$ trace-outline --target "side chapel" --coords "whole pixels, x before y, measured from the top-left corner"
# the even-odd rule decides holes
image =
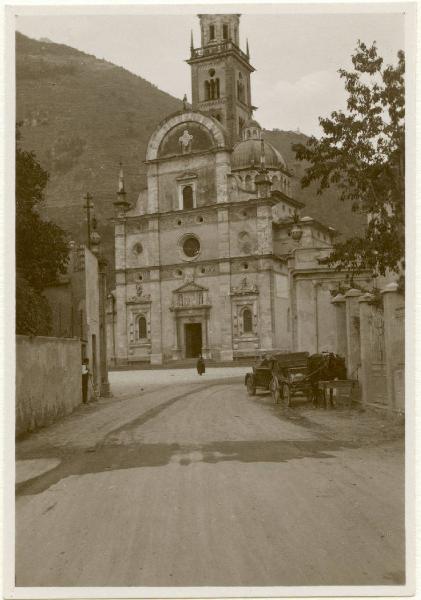
[[[183,110],[167,117],[157,126],[149,141],[146,154],[147,189],[140,193],[136,205],[131,207],[126,199],[122,169],[116,203],[115,234],[116,288],[112,295],[113,319],[108,347],[114,354],[112,360],[117,364],[142,361],[158,364],[164,361],[198,357],[227,360],[255,355],[263,351],[335,350],[335,314],[330,292],[342,276],[321,265],[319,259],[329,254],[336,231],[315,219],[303,215],[304,204],[293,198],[292,174],[280,153],[264,139],[260,125],[253,117],[250,77],[253,72],[248,45],[245,52],[239,48],[239,14],[200,14],[201,46],[195,49],[192,38],[188,63],[191,69],[192,107],[185,98]]]

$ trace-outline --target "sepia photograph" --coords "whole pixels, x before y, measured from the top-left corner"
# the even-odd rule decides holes
[[[10,356],[5,356],[12,378],[6,417],[10,503],[6,513],[5,598],[150,597],[404,596],[414,592],[414,392],[408,376],[413,359],[413,317],[404,300],[414,298],[414,224],[405,222],[405,208],[415,215],[415,3],[365,3],[359,4],[111,5],[7,6],[6,63],[9,198],[16,197],[9,225],[13,304],[9,313]]]

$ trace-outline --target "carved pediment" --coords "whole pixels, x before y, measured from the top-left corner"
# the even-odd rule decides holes
[[[198,284],[193,281],[188,281],[185,283],[180,287],[176,289],[173,293],[184,293],[200,291],[203,292],[208,290],[204,287]]]
[[[197,179],[197,174],[193,172],[186,171],[176,178],[176,181],[180,181],[187,180]]]
[[[208,289],[192,281],[188,281],[180,287],[173,291],[174,296],[172,305],[175,310],[193,307],[201,307],[208,306],[209,302],[208,297]]]

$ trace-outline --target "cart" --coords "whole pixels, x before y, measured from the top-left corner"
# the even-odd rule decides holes
[[[309,396],[311,393],[311,388],[308,376],[308,352],[297,352],[293,353],[279,353],[270,355],[264,359],[257,365],[253,367],[253,372],[245,375],[245,383],[249,395],[252,396],[256,395],[257,389],[269,390],[275,403],[280,403],[284,406],[290,406],[292,398],[296,395],[304,395]]]

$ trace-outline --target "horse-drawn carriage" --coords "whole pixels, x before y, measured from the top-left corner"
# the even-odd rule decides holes
[[[275,353],[262,359],[258,364],[253,367],[253,372],[245,375],[245,383],[249,395],[254,396],[258,388],[270,391],[275,403],[281,403],[284,407],[289,407],[294,396],[305,396],[317,406],[321,400],[326,398],[319,388],[319,381],[330,381],[336,379],[345,380],[347,375],[344,358],[332,353],[315,354],[311,355],[307,352],[296,352],[294,353]],[[332,402],[332,395],[329,400]]]

